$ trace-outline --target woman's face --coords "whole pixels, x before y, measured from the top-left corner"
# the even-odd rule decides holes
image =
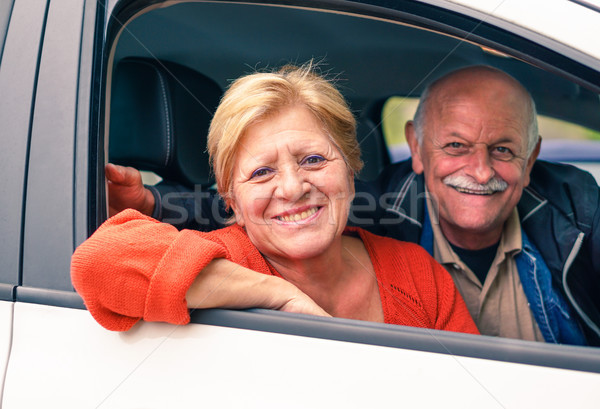
[[[321,254],[340,238],[347,221],[349,208],[354,192],[353,178],[340,152],[331,142],[314,116],[303,106],[292,106],[249,127],[243,136],[236,154],[233,173],[233,195],[231,205],[235,213],[237,223],[244,226],[252,242],[266,257],[276,260],[294,260],[307,259]]]

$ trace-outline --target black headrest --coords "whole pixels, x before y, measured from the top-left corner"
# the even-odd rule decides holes
[[[386,166],[390,164],[390,158],[387,147],[379,126],[381,114],[385,100],[378,100],[368,105],[357,120],[357,138],[361,147],[361,158],[364,162],[364,166],[357,178],[365,181],[371,181],[375,179]]]
[[[370,118],[360,117],[357,122],[357,135],[361,148],[361,158],[364,164],[363,168],[358,176],[359,179],[365,181],[371,181],[377,178],[380,173],[390,162],[389,156],[385,142],[380,132],[378,127]]]
[[[178,182],[189,186],[211,183],[211,174],[206,151],[206,143],[209,124],[223,91],[214,81],[203,75],[186,67],[174,63],[149,59],[135,58],[127,58],[118,63],[113,76],[110,117],[109,160],[113,163],[135,167],[141,170],[153,171],[164,179]]]

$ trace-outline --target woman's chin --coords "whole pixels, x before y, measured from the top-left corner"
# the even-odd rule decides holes
[[[278,254],[280,259],[284,258],[290,260],[308,260],[319,256],[325,253],[332,247],[335,237],[326,234],[312,235],[295,234],[287,237],[273,237],[272,244],[269,246],[273,252]],[[271,251],[267,250],[262,252],[268,256]]]

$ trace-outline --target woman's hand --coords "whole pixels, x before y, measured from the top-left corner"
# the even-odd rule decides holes
[[[201,308],[231,308],[235,309],[258,308],[274,309],[289,312],[309,314],[323,316],[330,316],[309,297],[295,286],[284,279],[259,273],[224,259],[215,259],[199,273],[186,295],[187,304],[190,309]]]
[[[321,316],[331,317],[331,315],[329,314],[318,305],[307,295],[300,290],[292,284],[288,283],[289,285],[293,287],[297,290],[297,294],[290,296],[292,297],[278,308],[278,310],[289,312],[307,314]]]

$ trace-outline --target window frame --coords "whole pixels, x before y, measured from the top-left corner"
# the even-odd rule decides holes
[[[297,316],[275,311],[253,310],[245,311],[208,310],[192,312],[192,323],[224,326],[338,340],[454,354],[561,368],[600,372],[600,355],[591,359],[587,349],[532,343],[521,341],[494,338],[492,343],[489,337],[474,337],[463,334],[436,334],[435,340],[428,342],[427,330],[410,328],[390,328],[384,325],[335,319],[316,319],[312,317]],[[549,40],[540,46],[519,34],[527,34],[526,30],[515,28],[516,34],[506,31],[507,26],[514,28],[506,22],[496,27],[488,21],[482,22],[475,18],[455,13],[450,5],[438,1],[416,2],[401,1],[395,4],[375,0],[359,3],[324,1],[317,6],[308,1],[255,1],[250,3],[258,5],[270,4],[351,13],[405,23],[419,24],[423,28],[442,32],[449,35],[462,37],[485,46],[495,48],[600,92],[600,84],[589,82],[595,71],[578,61],[559,54],[555,50],[563,50],[564,46]],[[107,23],[107,49],[112,48],[112,42],[118,35],[122,24],[156,2],[139,0],[130,2],[118,1],[108,13],[112,16]],[[583,60],[575,51],[571,56]],[[386,9],[379,8],[378,4],[385,5]],[[96,144],[102,146],[103,140]]]

